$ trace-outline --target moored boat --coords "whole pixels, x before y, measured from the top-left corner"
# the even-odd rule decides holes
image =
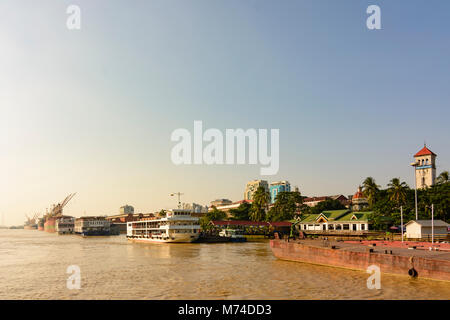
[[[199,218],[191,216],[191,210],[179,209],[168,210],[165,217],[159,218],[145,218],[138,221],[127,222],[127,239],[139,242],[158,242],[162,243],[179,242],[194,242],[199,238],[200,232]]]
[[[75,220],[74,230],[75,234],[83,236],[110,236],[110,221],[105,218],[106,217],[100,216],[93,216],[91,217],[82,217]]]
[[[44,224],[44,231],[47,232],[52,233],[56,232],[56,222],[57,218],[55,217],[51,217],[47,218]]]
[[[225,228],[219,232],[219,236],[229,238],[231,242],[246,242],[247,240],[242,231],[237,229],[227,228]]]
[[[75,218],[70,216],[60,216],[56,221],[55,229],[58,234],[72,234],[74,231]]]

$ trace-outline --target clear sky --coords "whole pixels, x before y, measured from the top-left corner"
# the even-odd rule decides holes
[[[450,1],[441,1],[229,0],[63,1],[1,0],[0,5],[0,213],[4,214],[6,224],[21,224],[26,214],[41,212],[70,193],[78,192],[64,212],[75,216],[117,213],[121,205],[132,204],[139,213],[175,207],[177,201],[168,194],[179,191],[185,192],[182,201],[206,204],[217,198],[242,199],[246,182],[253,179],[288,180],[305,195],[353,194],[365,177],[372,176],[384,187],[391,178],[398,177],[413,186],[412,155],[423,147],[424,139],[437,156],[437,171],[450,170],[450,29]],[[190,165],[175,166],[170,159],[172,130],[185,127],[192,132],[194,120],[202,120],[205,128],[280,128],[280,170],[275,177],[259,177],[259,165],[222,166]],[[382,30],[368,30],[366,8],[371,4],[380,5]],[[81,30],[68,30],[66,9],[72,3],[81,7]]]

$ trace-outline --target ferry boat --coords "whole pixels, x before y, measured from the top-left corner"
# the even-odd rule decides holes
[[[74,231],[75,219],[74,217],[66,216],[61,216],[60,218],[56,220],[55,229],[58,234],[72,234]]]
[[[200,232],[199,218],[191,216],[191,210],[181,209],[174,209],[167,211],[166,216],[161,218],[144,218],[138,221],[127,222],[127,239],[140,242],[159,242],[163,243],[178,242],[192,242],[198,240]]]
[[[74,228],[74,233],[83,236],[110,236],[110,221],[105,218],[106,217],[100,216],[92,216],[90,217],[83,217],[75,219]]]
[[[246,238],[241,230],[240,230],[228,228],[224,229],[219,232],[219,236],[229,238],[231,242],[246,242],[247,239]]]

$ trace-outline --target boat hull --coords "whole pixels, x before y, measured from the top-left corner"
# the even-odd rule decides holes
[[[99,231],[95,230],[97,231],[93,231],[75,232],[75,234],[85,237],[88,236],[108,236],[110,235],[110,231],[108,230],[103,230]]]
[[[49,218],[44,224],[44,230],[45,232],[54,233],[56,232],[56,219],[52,218]]]
[[[153,238],[139,238],[127,237],[127,239],[134,242],[155,243],[190,243],[196,241],[198,238],[198,234],[187,234],[185,235],[178,235],[174,237],[170,238],[163,239]]]
[[[380,271],[384,273],[412,276],[410,272],[415,272],[414,276],[430,279],[450,281],[450,261],[437,259],[417,257],[412,252],[410,256],[390,254],[377,253],[366,251],[361,251],[332,249],[331,247],[322,247],[301,243],[301,241],[289,241],[276,239],[270,241],[270,246],[275,257],[282,260],[287,260],[321,265],[359,270],[366,272],[367,268],[372,265],[380,266]]]

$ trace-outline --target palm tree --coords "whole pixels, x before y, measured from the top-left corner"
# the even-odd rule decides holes
[[[406,191],[408,188],[407,184],[404,182],[400,182],[400,178],[393,178],[388,185],[388,188],[389,200],[394,201],[396,202],[398,206],[406,202]]]
[[[443,171],[437,178],[437,182],[438,184],[442,184],[448,182],[449,180],[449,171]]]
[[[375,202],[375,197],[379,190],[379,185],[377,185],[375,179],[371,177],[368,177],[364,180],[363,185],[363,193],[366,198],[367,198],[370,205],[372,207]]]
[[[270,194],[267,190],[262,187],[258,187],[254,194],[253,195],[253,201],[252,206],[250,210],[250,217],[252,221],[263,221],[265,218],[268,206],[270,202]]]

